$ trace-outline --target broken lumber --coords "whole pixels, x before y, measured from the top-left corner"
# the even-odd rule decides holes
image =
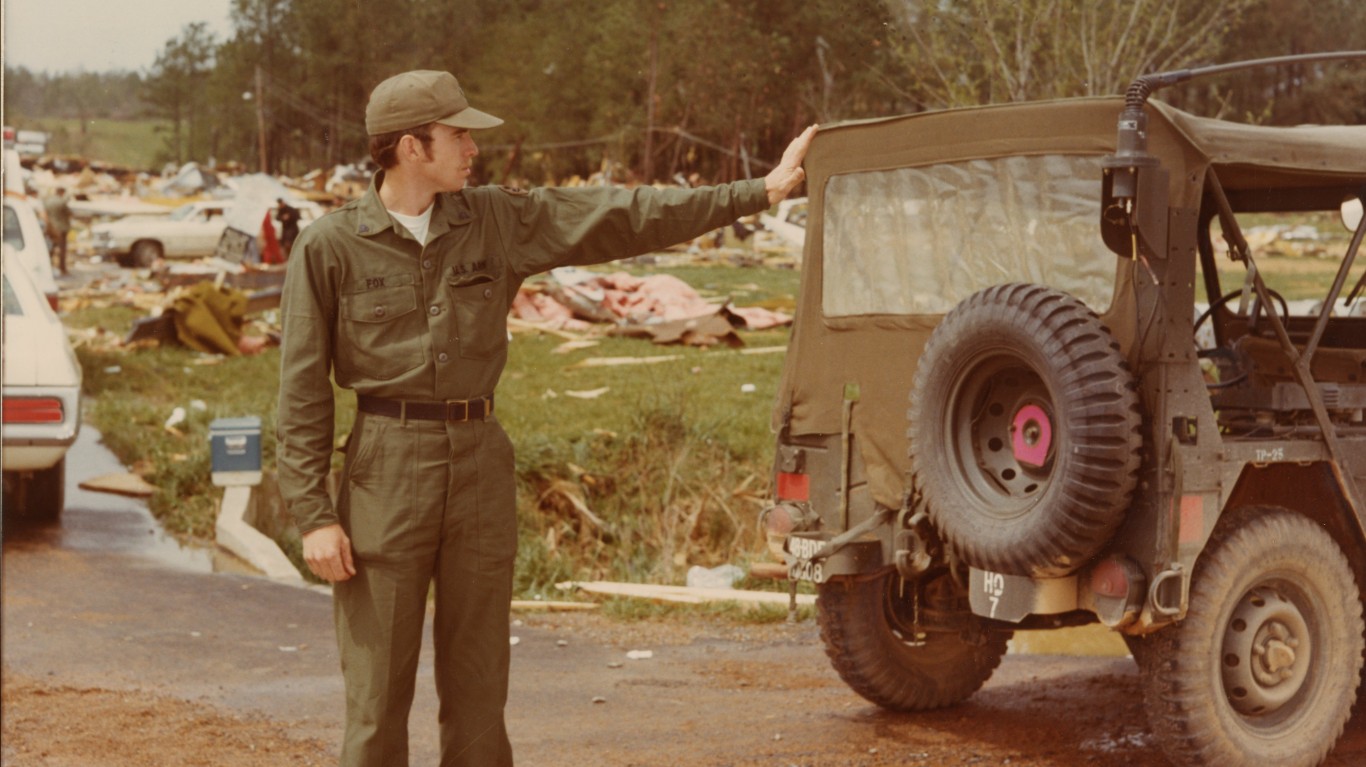
[[[748,605],[770,604],[785,606],[789,605],[789,594],[778,592],[654,585],[600,581],[584,582],[570,581],[557,584],[557,588],[568,591],[579,590],[591,593],[683,603],[696,604],[711,602],[732,601]],[[815,605],[815,595],[803,594],[797,596],[798,605]]]
[[[536,600],[513,600],[511,604],[512,610],[527,612],[559,612],[590,611],[600,609],[600,604],[593,602],[579,602]]]

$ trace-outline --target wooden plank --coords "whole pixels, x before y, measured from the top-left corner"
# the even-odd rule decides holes
[[[558,612],[591,611],[599,609],[601,604],[593,602],[579,602],[532,600],[513,600],[511,606],[513,611],[534,612]]]
[[[778,592],[654,585],[599,581],[587,582],[572,582],[560,582],[556,587],[567,591],[575,589],[591,593],[694,604],[723,601],[732,601],[744,604],[771,604],[787,606],[789,602],[789,594]],[[797,599],[798,605],[814,605],[816,596],[808,594],[798,594]]]

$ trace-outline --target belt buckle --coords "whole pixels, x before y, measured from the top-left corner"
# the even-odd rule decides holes
[[[446,408],[446,420],[450,422],[465,422],[469,420],[469,400],[448,400],[445,402]],[[459,417],[456,416],[457,406],[461,408]]]
[[[482,420],[487,420],[489,412],[489,401],[486,397],[473,400],[445,400],[447,421],[458,422],[467,422],[472,420],[471,409],[471,404],[480,404],[481,412],[478,417]],[[462,408],[460,417],[454,417],[454,406],[458,406]]]

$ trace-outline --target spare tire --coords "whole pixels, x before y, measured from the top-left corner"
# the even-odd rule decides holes
[[[1073,572],[1101,549],[1121,522],[1136,485],[1141,456],[1140,415],[1133,378],[1116,342],[1093,311],[1068,294],[1038,285],[1008,284],[983,290],[962,301],[936,328],[919,360],[911,392],[908,430],[912,468],[932,522],[960,561],[983,570],[1036,577],[1057,577]]]

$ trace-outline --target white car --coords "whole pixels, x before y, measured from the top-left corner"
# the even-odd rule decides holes
[[[58,309],[58,289],[54,277],[49,248],[38,215],[26,198],[6,196],[3,203],[3,242],[9,248],[5,255],[6,259],[15,258],[20,262],[34,284],[54,311]]]
[[[44,520],[56,520],[64,504],[66,450],[75,442],[81,423],[80,413],[82,372],[63,325],[6,245],[0,263],[0,274],[3,278],[3,449],[3,480],[6,503],[13,503],[22,513]]]
[[[194,258],[212,256],[235,213],[235,200],[229,199],[189,202],[174,209],[167,215],[132,215],[110,222],[93,225],[91,229],[95,252],[102,257],[114,257],[121,265],[145,268],[162,258]],[[299,210],[301,229],[322,213],[315,203],[291,200],[289,204]],[[279,223],[275,219],[274,208],[261,207],[261,221],[269,209],[277,237],[280,231]],[[252,230],[245,233],[254,236],[256,231]]]

